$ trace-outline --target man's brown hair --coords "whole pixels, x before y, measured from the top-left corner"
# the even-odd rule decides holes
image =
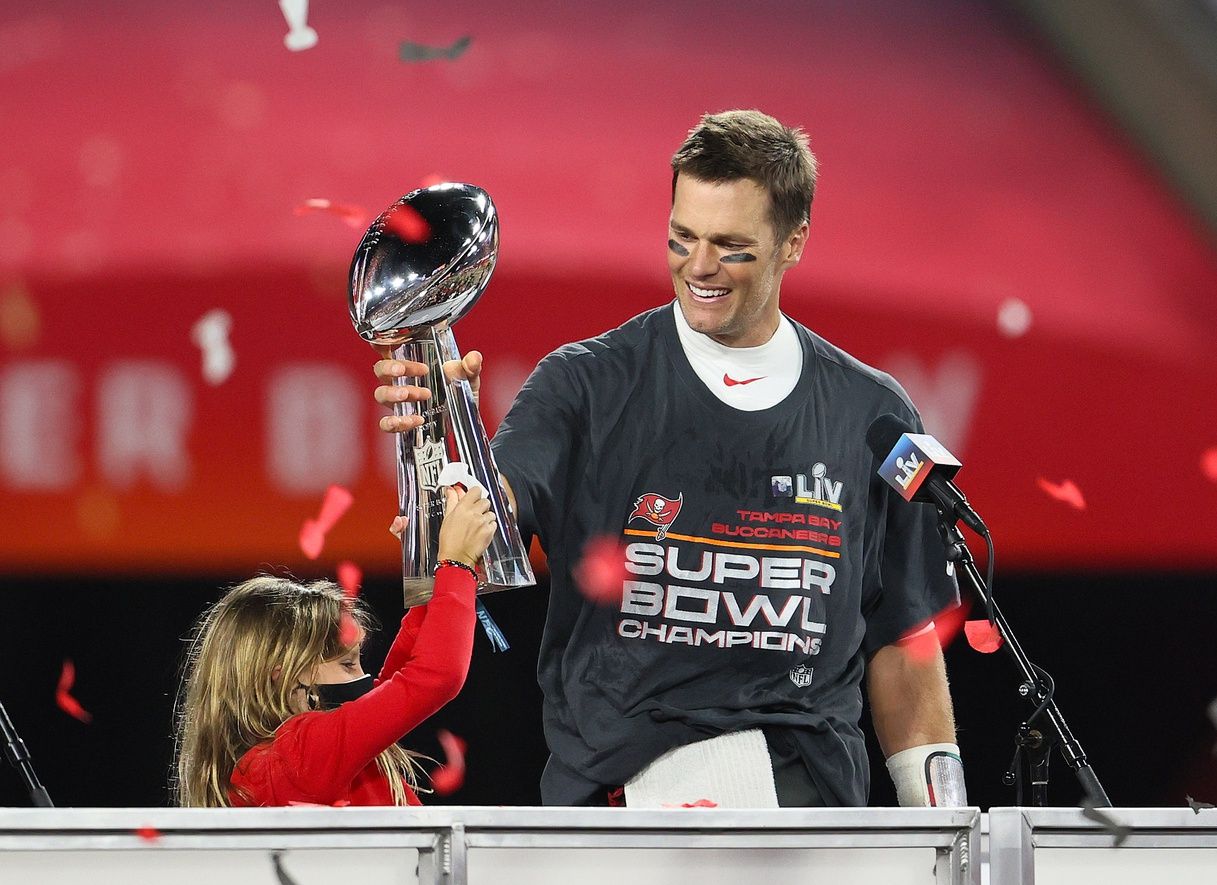
[[[808,138],[801,128],[788,128],[774,118],[757,110],[730,110],[716,114],[706,114],[690,132],[671,160],[673,199],[678,177],[682,173],[702,181],[717,183],[749,178],[764,186],[770,197],[770,218],[779,240],[783,240],[800,225],[808,221],[817,175],[817,162],[809,147]]]

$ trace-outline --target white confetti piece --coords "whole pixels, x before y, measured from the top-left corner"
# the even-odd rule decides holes
[[[284,45],[291,51],[300,51],[310,49],[318,43],[318,37],[317,32],[307,24],[308,12],[308,0],[279,0],[279,6],[290,30],[284,37]]]
[[[1029,330],[1032,319],[1030,308],[1020,299],[1012,297],[1003,301],[998,310],[997,323],[1000,332],[1008,338],[1019,338]]]
[[[196,322],[191,331],[192,342],[202,350],[202,376],[212,386],[222,384],[231,374],[235,366],[235,355],[227,338],[233,322],[229,313],[222,309],[214,309],[206,314]]]

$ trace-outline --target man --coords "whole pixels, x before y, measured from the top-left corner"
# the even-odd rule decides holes
[[[887,412],[920,426],[916,411],[898,384],[781,314],[781,278],[803,257],[817,167],[804,135],[755,110],[704,116],[674,156],[668,259],[676,299],[594,339],[564,346],[545,358],[527,381],[492,442],[496,460],[511,489],[523,534],[538,536],[550,560],[551,594],[538,665],[550,758],[541,783],[546,804],[601,804],[620,786],[628,805],[678,804],[706,797],[723,806],[865,805],[870,775],[859,722],[863,672],[877,733],[904,804],[966,804],[941,652],[927,659],[907,654],[899,641],[958,600],[930,510],[903,502],[879,479],[864,440],[871,421]],[[618,605],[597,605],[579,594],[573,574],[590,541],[607,536],[622,541],[627,573]],[[445,371],[478,382],[482,356],[473,351]],[[422,371],[418,365],[385,360],[375,368],[383,382]],[[383,404],[423,397],[421,388],[383,386],[375,394]],[[422,419],[387,417],[381,429],[404,432]]]

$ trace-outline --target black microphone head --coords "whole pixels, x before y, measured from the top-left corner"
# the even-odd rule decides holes
[[[866,435],[866,443],[876,458],[886,459],[902,434],[916,432],[914,427],[906,421],[891,413],[886,413],[877,417],[868,428]]]

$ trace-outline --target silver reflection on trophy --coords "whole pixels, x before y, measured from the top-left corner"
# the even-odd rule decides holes
[[[407,608],[430,599],[444,504],[439,485],[440,473],[449,462],[461,462],[486,490],[499,526],[479,566],[479,594],[536,583],[513,513],[506,500],[469,382],[446,380],[442,363],[461,359],[451,327],[472,308],[489,281],[497,259],[499,223],[494,205],[486,191],[468,184],[444,183],[411,192],[394,203],[372,223],[356,250],[350,270],[349,308],[356,331],[371,344],[392,346],[392,357],[426,364],[430,369],[425,377],[395,379],[395,384],[417,384],[431,390],[429,401],[396,405],[397,415],[423,415],[422,427],[397,435],[399,513],[408,517],[408,526],[402,537],[403,581]],[[422,220],[430,228],[427,237],[413,236]]]

